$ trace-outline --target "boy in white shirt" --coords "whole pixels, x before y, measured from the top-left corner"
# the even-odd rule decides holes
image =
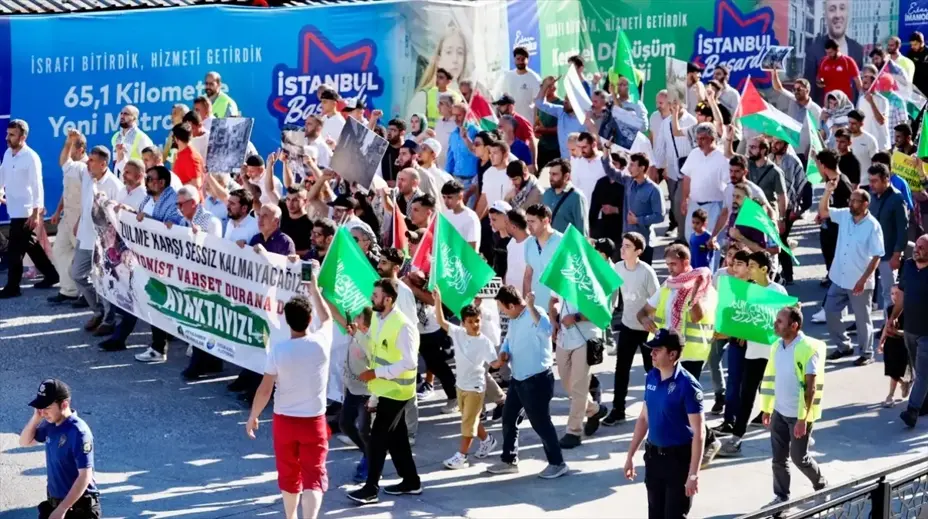
[[[497,444],[495,438],[487,433],[480,420],[483,408],[486,385],[486,364],[496,364],[498,356],[495,348],[490,339],[481,332],[481,312],[475,305],[468,305],[461,309],[462,328],[447,322],[444,318],[439,290],[433,292],[436,319],[440,327],[448,333],[452,340],[456,370],[456,384],[458,405],[462,416],[461,426],[462,436],[459,451],[443,462],[445,467],[452,470],[465,468],[469,465],[467,454],[476,435],[480,441],[475,458],[486,458]]]

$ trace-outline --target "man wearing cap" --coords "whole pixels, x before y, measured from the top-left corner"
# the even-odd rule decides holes
[[[504,93],[492,104],[496,105],[500,116],[510,116],[515,120],[514,131],[515,139],[522,141],[529,147],[532,159],[529,163],[532,168],[535,162],[536,152],[533,125],[516,108],[516,101],[509,93]],[[537,86],[533,87],[532,92],[534,94],[540,86],[540,78]]]
[[[696,112],[696,106],[700,103],[704,102],[706,98],[706,92],[705,87],[701,81],[701,76],[704,69],[696,63],[690,62],[687,66],[686,85],[687,83],[686,98],[686,106],[687,112],[695,116]]]
[[[39,519],[98,519],[102,517],[99,494],[93,475],[94,460],[93,447],[93,436],[88,425],[71,409],[71,389],[62,381],[55,379],[47,379],[40,384],[36,397],[28,404],[36,410],[20,434],[19,445],[25,447],[45,443],[47,471],[47,499],[38,506]]]
[[[434,138],[428,138],[419,144],[417,159],[419,168],[420,178],[420,189],[424,192],[430,194],[436,200],[441,198],[441,187],[448,181],[453,178],[437,165],[437,161],[442,152],[442,147],[438,140]]]
[[[323,121],[322,134],[323,139],[337,142],[342,130],[346,123],[345,119],[337,110],[338,94],[334,91],[330,89],[324,89],[318,95],[322,109],[322,114],[321,116]]]
[[[358,222],[362,221],[354,214],[358,204],[357,200],[352,196],[345,194],[340,194],[331,202],[328,205],[333,208],[333,213],[332,217],[337,225],[346,225],[353,221]]]
[[[649,518],[675,518],[686,517],[692,505],[692,499],[698,491],[700,463],[703,452],[703,395],[700,383],[679,363],[684,343],[675,331],[660,329],[652,341],[648,342],[654,367],[647,375],[643,407],[636,423],[624,468],[625,475],[630,481],[636,477],[634,456],[647,435],[645,450],[646,486],[648,494]]]

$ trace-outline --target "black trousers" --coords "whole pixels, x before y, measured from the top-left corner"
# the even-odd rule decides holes
[[[365,486],[369,488],[378,489],[387,453],[391,456],[398,475],[408,484],[420,484],[420,480],[409,443],[408,432],[405,420],[405,407],[409,400],[399,401],[379,396],[376,414],[372,425],[370,442],[368,446],[368,478]]]
[[[791,257],[782,249],[778,256],[779,258],[779,263],[782,269],[782,275],[783,279],[792,282],[793,280],[793,266]],[[780,234],[781,241],[786,245],[794,222],[787,217],[785,224],[785,228],[784,232]]]
[[[560,153],[559,149],[545,150],[547,149],[538,148],[536,157],[537,163],[537,170],[536,176],[540,173],[541,169],[543,169],[550,161],[555,159],[560,158]]]
[[[339,427],[342,433],[346,434],[366,457],[371,433],[371,423],[372,415],[367,409],[367,404],[369,399],[369,395],[355,395],[346,389],[341,411],[339,414]]]
[[[630,329],[624,325],[620,325],[617,335],[616,364],[614,378],[614,389],[613,410],[625,411],[625,404],[627,396],[631,369],[635,353],[640,350],[646,373],[653,368],[650,354],[650,350],[645,344],[649,332]]]
[[[167,344],[170,336],[163,330],[154,326],[151,326],[152,343],[151,348],[159,353],[164,354],[166,351]]]
[[[439,380],[448,400],[453,400],[457,398],[456,391],[456,381],[454,373],[448,363],[448,356],[445,349],[449,341],[448,336],[442,329],[432,333],[420,335],[420,352],[426,364],[428,370],[432,372]]]
[[[58,279],[58,273],[54,266],[37,240],[35,234],[26,224],[27,218],[12,218],[10,225],[10,233],[7,251],[8,275],[6,290],[18,291],[20,286],[23,273],[23,261],[24,257],[27,253],[38,270],[46,279]]]
[[[686,496],[685,487],[688,478],[691,455],[691,445],[684,445],[667,448],[658,448],[646,443],[644,460],[645,464],[645,482],[648,495],[648,519],[678,519],[687,517],[692,505],[692,498]]]
[[[187,369],[197,372],[206,373],[216,373],[221,372],[224,368],[223,360],[199,348],[194,347],[192,353]]]
[[[689,372],[698,382],[700,378],[703,367],[705,363],[704,361],[681,361],[681,366]],[[704,446],[708,448],[709,445],[713,444],[716,440],[715,434],[713,432],[706,424],[704,427]]]
[[[834,259],[838,237],[838,225],[832,222],[828,222],[827,227],[820,230],[820,243],[826,266],[826,270],[830,271],[831,266]]]
[[[70,508],[66,514],[66,518],[71,519],[99,519],[103,516],[98,495],[85,494]],[[48,519],[54,511],[61,500],[49,498],[38,505],[38,519]]]
[[[734,427],[733,435],[742,438],[746,432],[747,425],[751,419],[751,415],[756,397],[758,391],[765,372],[768,360],[766,359],[745,359],[740,392],[740,407],[737,412]]]

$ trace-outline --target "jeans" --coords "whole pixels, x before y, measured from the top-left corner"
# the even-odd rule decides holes
[[[842,311],[849,305],[855,316],[857,327],[857,339],[859,355],[868,358],[873,358],[873,327],[870,314],[872,306],[872,289],[865,289],[860,295],[853,295],[851,290],[842,288],[834,283],[829,287],[824,306],[829,332],[839,351],[843,353],[851,351],[851,343],[845,327],[841,320]]]
[[[645,466],[645,481],[648,497],[648,519],[671,519],[686,518],[692,505],[692,497],[686,496],[685,487],[688,478],[690,461],[692,454],[690,445],[686,445],[664,449],[656,449],[646,444],[644,460]]]
[[[93,251],[79,248],[75,252],[69,273],[77,286],[79,292],[84,298],[95,316],[108,317],[109,321],[104,320],[104,324],[114,324],[115,316],[115,312],[107,312],[105,306],[102,301],[98,299],[94,286],[90,280],[90,276],[93,264]]]
[[[368,476],[365,487],[378,489],[387,453],[389,452],[398,475],[404,483],[419,485],[420,480],[410,447],[404,414],[407,401],[400,401],[379,396],[376,414],[372,424],[370,441],[368,447]]]
[[[890,260],[881,260],[878,266],[879,280],[879,284],[884,312],[888,318],[887,310],[892,303],[891,298],[891,294],[892,288],[895,284],[897,279],[896,275],[897,273],[890,265]]]
[[[432,372],[439,380],[448,400],[452,400],[456,399],[456,381],[454,373],[448,363],[448,358],[445,348],[448,343],[449,337],[442,329],[432,333],[420,335],[420,352],[426,364],[428,370]]]
[[[717,397],[726,393],[725,379],[723,376],[721,364],[725,349],[728,343],[728,339],[720,339],[712,342],[708,359],[709,367],[713,388],[713,392]]]
[[[522,380],[512,378],[503,412],[503,446],[501,461],[512,464],[518,463],[518,440],[519,434],[517,422],[523,410],[536,434],[540,437],[548,463],[552,465],[559,465],[564,462],[556,431],[551,419],[550,406],[554,388],[554,375],[549,369]]]
[[[724,422],[734,424],[740,408],[742,383],[744,370],[746,347],[736,343],[734,339],[729,343],[727,350],[728,383],[725,395],[725,403]]]
[[[913,369],[914,381],[909,397],[908,408],[918,410],[922,408],[928,395],[928,335],[923,336],[919,336],[913,333],[905,332],[904,339],[910,360],[910,365]]]
[[[762,358],[760,359],[745,359],[742,373],[740,393],[739,406],[736,410],[736,418],[734,422],[734,427],[733,436],[741,438],[745,435],[759,388],[765,372],[768,360]]]
[[[616,364],[614,376],[614,388],[613,411],[620,411],[624,414],[631,369],[635,353],[640,350],[645,372],[649,372],[653,368],[649,348],[645,345],[648,335],[647,331],[634,330],[623,325],[619,325],[617,336]]]
[[[476,174],[470,177],[461,177],[454,175],[453,178],[462,184],[465,192],[472,186],[478,184],[478,175]],[[466,198],[464,201],[465,205],[473,209],[480,194],[479,191],[471,197]]]
[[[9,234],[9,242],[7,250],[8,272],[8,278],[5,290],[18,291],[23,273],[23,261],[24,255],[28,254],[38,271],[43,275],[46,280],[56,280],[58,276],[56,269],[37,240],[34,232],[26,226],[26,218],[11,218]]]
[[[339,427],[342,433],[348,436],[366,457],[370,440],[372,415],[367,409],[367,404],[369,399],[369,395],[355,395],[346,389],[339,418]]]
[[[800,471],[813,483],[813,488],[818,489],[825,481],[816,462],[808,453],[809,442],[814,424],[808,423],[806,433],[802,438],[796,439],[793,433],[798,418],[790,417],[785,417],[774,411],[771,417],[770,429],[771,433],[772,461],[774,480],[774,494],[784,500],[788,500],[790,496],[790,472],[788,462],[790,458]]]

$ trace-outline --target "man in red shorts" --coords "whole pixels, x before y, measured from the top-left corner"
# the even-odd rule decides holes
[[[325,464],[328,447],[328,432],[325,418],[326,394],[332,337],[332,319],[328,306],[324,304],[315,277],[308,285],[309,298],[299,295],[292,298],[284,307],[284,315],[291,332],[291,339],[273,345],[268,351],[265,373],[254,400],[250,416],[246,424],[246,432],[252,439],[259,426],[258,419],[271,397],[276,381],[277,391],[275,396],[272,428],[279,487],[283,496],[286,519],[297,519],[297,502],[301,501],[304,519],[315,519],[318,515],[328,482]],[[314,326],[309,330],[311,320]]]

